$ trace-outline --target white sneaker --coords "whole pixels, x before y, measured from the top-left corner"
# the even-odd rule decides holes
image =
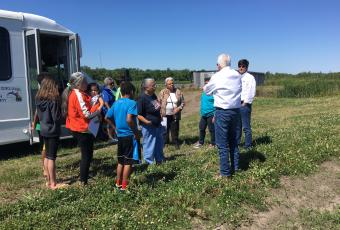
[[[109,143],[112,144],[117,144],[118,143],[118,139],[116,138],[111,138],[113,139],[109,140]]]
[[[198,149],[202,147],[203,145],[198,142],[196,142],[193,146],[193,148]]]

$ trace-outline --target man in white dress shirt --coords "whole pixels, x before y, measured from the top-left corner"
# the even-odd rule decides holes
[[[237,132],[239,123],[241,100],[241,75],[236,71],[230,68],[230,56],[225,54],[219,55],[217,60],[218,72],[213,75],[210,80],[209,83],[204,86],[203,89],[207,95],[214,95],[214,107],[216,108],[215,115],[215,138],[217,147],[218,147],[220,159],[220,173],[222,177],[230,178],[234,172],[238,170],[239,164],[239,151],[237,141]]]
[[[241,102],[241,106],[240,110],[241,114],[241,119],[238,132],[237,131],[238,140],[238,144],[240,144],[242,133],[242,126],[245,136],[245,141],[244,146],[247,150],[248,149],[252,148],[252,140],[251,119],[252,103],[254,99],[256,92],[256,82],[254,76],[247,72],[248,70],[249,65],[249,61],[245,59],[241,59],[238,63],[239,72],[242,76],[242,83]]]

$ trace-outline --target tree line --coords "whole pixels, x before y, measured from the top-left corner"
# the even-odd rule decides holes
[[[107,77],[111,77],[114,79],[119,79],[124,78],[127,72],[129,73],[129,76],[132,81],[141,81],[146,78],[153,78],[157,81],[161,81],[168,77],[173,77],[177,81],[192,82],[192,71],[188,69],[178,70],[171,69],[169,68],[165,70],[156,69],[154,70],[146,69],[146,70],[135,68],[122,68],[116,69],[96,68],[92,68],[88,66],[81,66],[82,71],[88,74],[98,81],[103,81]],[[320,73],[307,72],[303,72],[296,74],[281,73],[277,73],[265,72],[265,80],[273,79],[288,78],[292,77],[305,78],[317,78],[321,77],[332,78],[340,78],[340,72],[325,73],[319,72]]]
[[[317,72],[302,72],[297,74],[279,73],[275,73],[267,72],[265,73],[266,79],[273,78],[284,78],[288,77],[307,78],[339,78],[340,76],[340,72],[331,72],[327,73]]]
[[[160,69],[152,70],[148,69],[144,70],[136,68],[127,68],[113,69],[97,68],[93,68],[86,66],[82,66],[81,69],[84,72],[90,75],[94,79],[98,81],[103,81],[107,77],[111,77],[114,79],[121,79],[125,77],[128,71],[129,76],[132,81],[140,81],[146,78],[154,78],[156,81],[163,80],[168,77],[173,77],[177,81],[192,81],[192,72],[188,69],[178,70],[174,70],[169,68],[165,70],[158,70]]]

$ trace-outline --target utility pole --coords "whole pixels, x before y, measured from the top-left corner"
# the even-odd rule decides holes
[[[100,67],[103,68],[102,61],[102,56],[100,51],[99,54]]]

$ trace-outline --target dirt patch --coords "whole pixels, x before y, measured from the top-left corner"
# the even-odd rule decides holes
[[[182,113],[182,117],[186,117],[194,114],[198,114],[200,110],[200,101],[201,91],[199,90],[187,89],[183,91],[183,93],[185,100],[185,106]]]
[[[306,209],[310,209],[320,211],[334,211],[340,203],[340,160],[335,160],[323,163],[316,174],[306,177],[298,177],[294,178],[288,177],[283,177],[281,180],[281,187],[271,191],[271,196],[266,200],[270,207],[269,211],[256,213],[251,216],[242,226],[236,229],[277,229],[281,226],[287,226],[287,223],[291,223],[293,229],[304,229],[304,228],[299,219],[299,211]],[[227,223],[217,227],[218,230],[233,229],[234,227]]]
[[[272,191],[272,195],[268,198],[268,202],[271,206],[269,211],[257,213],[252,216],[250,222],[244,224],[240,229],[274,229],[285,225],[288,221],[294,223],[294,227],[303,228],[303,226],[299,226],[299,210],[306,209],[311,209],[321,211],[334,211],[336,207],[340,204],[340,160],[336,160],[323,163],[320,167],[318,173],[315,174],[308,177],[301,177],[297,178],[283,177],[281,180],[282,187]],[[222,226],[218,229],[227,229]]]

